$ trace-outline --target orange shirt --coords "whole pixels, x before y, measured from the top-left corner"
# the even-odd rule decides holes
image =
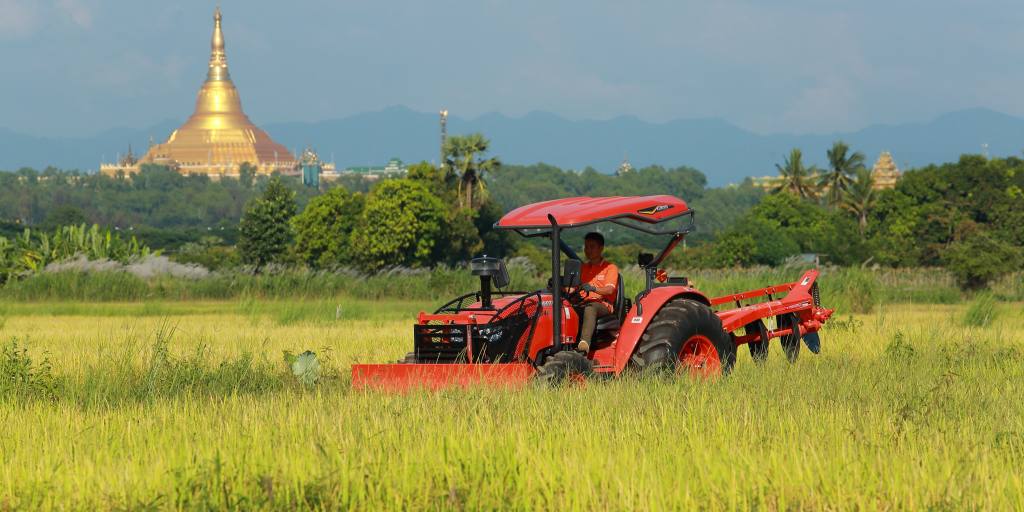
[[[617,286],[619,272],[617,267],[613,264],[607,261],[602,259],[599,263],[593,264],[586,262],[582,264],[581,271],[581,282],[590,284],[597,288],[610,285],[614,288]],[[587,294],[587,301],[600,301],[606,304],[610,312],[613,312],[617,290],[613,290],[612,294],[606,295],[602,295],[595,292],[591,292]]]

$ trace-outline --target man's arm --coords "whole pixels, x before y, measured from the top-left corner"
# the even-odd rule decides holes
[[[609,265],[607,269],[605,270],[606,284],[596,288],[596,292],[602,295],[614,295],[616,292],[616,285],[618,281],[618,277],[619,271],[615,265]]]
[[[614,295],[617,292],[615,287],[618,280],[618,268],[611,264],[605,271],[605,284],[599,285],[599,283],[593,281],[586,283],[590,289],[584,289],[588,292],[588,298],[593,299],[598,299],[602,296]]]

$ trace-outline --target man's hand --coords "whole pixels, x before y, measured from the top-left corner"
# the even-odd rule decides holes
[[[580,287],[579,289],[584,292],[591,293],[596,291],[596,289],[592,284],[588,283],[583,283]]]

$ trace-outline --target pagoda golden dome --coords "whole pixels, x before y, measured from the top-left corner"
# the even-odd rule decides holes
[[[252,123],[243,110],[238,92],[230,77],[228,70],[220,9],[216,8],[214,15],[214,28],[211,43],[211,52],[207,77],[199,91],[194,112],[184,124],[172,133],[166,142],[152,146],[138,163],[158,163],[172,165],[185,174],[237,175],[239,165],[246,161],[255,166],[258,173],[289,172],[295,169],[294,157],[284,146],[272,140],[267,133]]]

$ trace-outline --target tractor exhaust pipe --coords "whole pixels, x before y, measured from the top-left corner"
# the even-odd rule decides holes
[[[552,318],[553,324],[552,329],[553,337],[552,346],[555,353],[561,351],[562,347],[562,335],[561,331],[562,323],[561,271],[560,266],[560,230],[557,222],[553,215],[549,214],[547,216],[552,227],[551,236],[551,243],[552,269],[553,273],[552,278]]]

